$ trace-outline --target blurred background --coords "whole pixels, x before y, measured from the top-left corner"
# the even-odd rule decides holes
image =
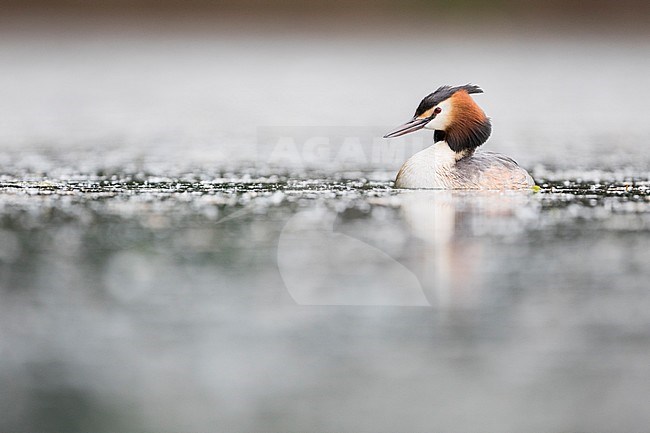
[[[350,2],[236,1],[54,1],[4,1],[1,19],[0,138],[6,168],[46,171],[54,176],[64,167],[86,172],[137,164],[140,168],[177,171],[204,164],[213,167],[241,161],[267,163],[258,151],[274,145],[259,140],[259,127],[326,126],[357,126],[370,127],[377,137],[411,116],[420,99],[443,84],[478,83],[487,93],[476,97],[495,124],[490,149],[504,151],[531,169],[537,164],[559,168],[646,168],[649,150],[644,142],[649,130],[644,85],[650,66],[649,4],[642,1],[460,1],[354,1]],[[381,168],[397,170],[400,159]]]
[[[40,432],[315,431],[376,432],[382,431],[515,432],[566,431],[627,432],[648,430],[650,391],[650,298],[647,285],[650,275],[650,110],[646,96],[650,71],[650,3],[638,0],[406,1],[0,0],[0,431]],[[394,142],[383,158],[371,157],[381,135],[410,118],[421,99],[441,85],[472,82],[486,90],[475,99],[492,119],[494,129],[485,149],[504,152],[529,169],[545,192],[522,196],[394,192],[390,182],[403,161],[432,139],[427,131]],[[359,140],[346,157],[276,159],[273,151],[288,138],[300,148],[312,136]]]

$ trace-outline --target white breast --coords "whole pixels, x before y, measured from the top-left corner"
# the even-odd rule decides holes
[[[406,188],[410,189],[419,188],[448,188],[452,187],[450,178],[459,155],[450,149],[446,142],[440,141],[414,155],[403,164],[397,176],[395,183],[395,188]]]

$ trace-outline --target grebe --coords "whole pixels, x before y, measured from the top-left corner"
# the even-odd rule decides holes
[[[395,182],[395,188],[480,189],[527,189],[535,185],[532,177],[511,158],[494,152],[479,152],[475,150],[487,140],[491,132],[490,120],[469,94],[484,93],[478,86],[468,84],[461,86],[443,86],[424,98],[419,105],[412,120],[386,134],[384,138],[397,137],[424,128],[434,130],[434,144],[414,155],[404,163],[397,175]]]

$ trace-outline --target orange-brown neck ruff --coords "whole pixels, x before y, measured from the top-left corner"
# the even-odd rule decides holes
[[[487,140],[491,133],[491,124],[489,119],[468,93],[464,90],[459,90],[450,99],[452,109],[451,116],[451,121],[445,131],[445,139],[451,149],[455,152],[461,152],[469,150],[473,151]]]

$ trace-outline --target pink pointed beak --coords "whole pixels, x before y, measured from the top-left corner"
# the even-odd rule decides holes
[[[431,118],[413,118],[412,120],[396,128],[382,137],[385,138],[392,138],[404,135],[421,129],[428,123],[433,119]]]

